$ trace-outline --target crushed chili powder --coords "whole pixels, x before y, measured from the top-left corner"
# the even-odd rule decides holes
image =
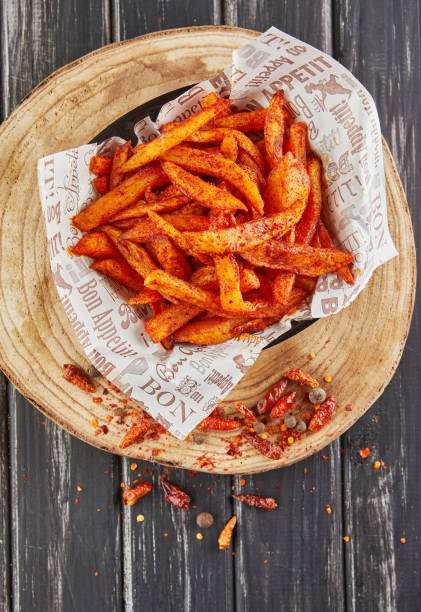
[[[367,447],[359,451],[358,452],[362,459],[366,459],[370,454],[371,452],[369,448]]]

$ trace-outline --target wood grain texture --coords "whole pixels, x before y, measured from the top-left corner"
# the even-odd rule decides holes
[[[123,531],[124,553],[124,597],[127,610],[134,611],[145,609],[168,611],[178,609],[190,612],[205,610],[215,612],[235,609],[234,598],[233,558],[230,551],[218,551],[217,540],[220,531],[232,513],[230,478],[199,474],[193,475],[184,470],[170,470],[144,462],[138,462],[138,469],[131,471],[129,462],[125,462],[124,481],[129,482],[140,472],[143,478],[154,483],[154,489],[134,507],[124,509]],[[159,489],[160,477],[164,472],[169,481],[183,488],[192,498],[190,511],[184,512],[165,501],[163,492]],[[199,529],[196,523],[197,514],[204,511],[212,513],[215,523],[209,529]],[[140,513],[146,518],[143,522],[137,522],[136,516]],[[202,541],[196,538],[197,533],[204,535]]]
[[[9,427],[8,420],[7,391],[7,379],[2,375],[0,378],[0,574],[1,578],[0,599],[0,609],[9,612],[10,608],[10,602],[11,586],[10,581],[11,577],[10,558],[10,500],[9,477],[9,446],[8,431]]]
[[[292,2],[288,0],[224,0],[224,24],[249,28],[259,31],[266,31],[270,26],[274,26],[330,54],[332,53],[332,31],[331,2],[327,0],[317,0],[310,2],[303,0],[296,2]]]
[[[9,231],[2,233],[0,281],[3,290],[0,299],[1,325],[5,332],[0,339],[1,366],[23,392],[50,417],[76,435],[105,450],[136,456],[140,449],[132,448],[122,451],[117,446],[123,430],[115,421],[110,423],[108,436],[96,436],[89,422],[94,417],[105,423],[107,404],[88,404],[85,393],[61,381],[61,365],[69,360],[84,363],[86,359],[57,296],[52,280],[34,176],[28,169],[27,156],[34,160],[55,148],[68,148],[100,131],[104,124],[131,107],[131,99],[138,104],[173,87],[181,87],[187,79],[195,81],[207,74],[214,74],[235,47],[254,34],[239,30],[227,35],[227,29],[211,29],[177,30],[132,40],[123,45],[108,47],[57,73],[37,89],[2,126],[0,137],[11,144],[17,164],[11,167],[6,156],[0,163],[0,180],[7,198],[2,209],[1,225]],[[328,425],[320,432],[307,436],[286,450],[284,457],[276,463],[251,450],[227,461],[226,444],[235,434],[207,434],[205,447],[199,451],[193,442],[176,440],[168,435],[141,447],[142,458],[154,459],[154,449],[161,449],[158,462],[200,470],[200,456],[205,450],[212,453],[216,473],[254,473],[290,464],[314,453],[345,431],[375,400],[394,371],[405,341],[412,309],[414,286],[414,253],[412,232],[403,192],[391,158],[385,148],[389,212],[392,234],[401,255],[376,271],[366,289],[352,305],[333,317],[320,320],[296,336],[261,353],[255,364],[227,399],[241,399],[252,406],[284,369],[291,366],[310,368],[307,352],[314,351],[318,357],[311,363],[311,371],[320,378],[329,370],[335,381],[335,393],[342,405]],[[357,390],[350,376],[356,365],[369,372],[374,360],[380,364],[368,377],[363,389]],[[367,313],[384,321],[386,328],[382,333],[374,325],[367,328]],[[10,309],[16,290],[27,299]],[[343,351],[340,340],[346,332],[349,346]],[[138,55],[143,59],[136,71],[132,63]],[[358,344],[363,333],[366,339],[364,352]],[[64,114],[72,130],[62,128]],[[42,122],[32,120],[42,108]],[[381,302],[374,311],[372,304],[381,295]],[[396,296],[395,285],[399,278],[401,292]],[[344,409],[349,403],[356,407],[352,413]],[[278,360],[278,371],[273,369],[273,359]],[[59,146],[51,134],[59,134]],[[88,74],[91,88],[84,86]],[[23,223],[15,223],[16,217],[23,218]],[[98,381],[99,393],[104,382]],[[114,89],[113,102],[108,101]],[[139,80],[143,83],[140,95]]]
[[[185,0],[181,2],[177,0],[114,0],[112,4],[113,24],[113,40],[124,40],[138,36],[171,28],[176,28],[188,26],[217,25],[221,23],[221,0]]]
[[[419,508],[421,501],[421,478],[419,467],[417,435],[421,425],[419,407],[419,373],[421,369],[420,297],[418,293],[413,322],[403,357],[391,383],[366,417],[344,436],[345,518],[346,532],[351,535],[350,545],[346,545],[347,605],[349,610],[387,610],[412,611],[419,607],[420,575],[418,569],[421,561],[419,542]],[[383,132],[391,148],[407,194],[415,235],[419,239],[421,231],[419,167],[419,150],[421,139],[421,122],[418,110],[421,64],[420,31],[421,23],[419,3],[414,0],[360,3],[347,0],[335,4],[335,51],[339,58],[371,92],[377,105]],[[372,454],[364,463],[358,455],[358,450],[367,446],[372,447]],[[374,459],[385,461],[385,468],[373,470]],[[400,542],[401,538],[407,539],[405,545]]]
[[[10,469],[11,479],[10,491],[12,547],[11,565],[13,610],[53,610],[64,611],[90,608],[93,600],[101,608],[121,609],[120,522],[119,506],[114,504],[114,498],[119,489],[118,460],[86,446],[34,411],[32,406],[10,386],[9,395],[10,435],[10,466],[2,461],[3,475]],[[3,88],[2,107],[6,115],[31,88],[56,68],[109,41],[108,2],[96,0],[88,4],[77,0],[51,3],[36,0],[32,2],[2,2],[2,72]],[[2,528],[7,535],[7,512],[2,519]],[[2,502],[8,499],[6,482],[2,491]],[[9,444],[5,442],[1,452],[7,456]],[[7,555],[7,546],[2,546],[2,553]],[[78,493],[77,485],[84,489]],[[8,593],[2,589],[2,596]]]

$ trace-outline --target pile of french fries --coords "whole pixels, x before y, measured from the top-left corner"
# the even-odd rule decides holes
[[[335,247],[320,217],[322,209],[322,169],[320,160],[309,149],[306,124],[293,122],[288,112],[284,92],[275,93],[267,109],[248,112],[233,112],[230,101],[211,94],[204,98],[201,110],[184,121],[168,123],[162,127],[160,136],[146,144],[140,144],[133,149],[129,142],[117,147],[112,158],[95,154],[89,168],[96,176],[94,183],[100,197],[71,219],[74,225],[85,234],[71,250],[73,256],[85,255],[94,259],[93,269],[117,281],[137,294],[128,301],[132,305],[149,304],[153,315],[146,323],[146,330],[154,342],[160,342],[169,350],[178,342],[217,344],[244,333],[262,330],[296,309],[314,289],[318,276],[335,271],[346,283],[354,284],[351,268],[353,256]]]

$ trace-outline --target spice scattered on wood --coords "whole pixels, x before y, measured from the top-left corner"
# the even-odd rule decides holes
[[[350,537],[348,536],[344,536],[343,539],[345,542],[349,542],[350,541]]]
[[[231,541],[232,535],[233,530],[236,524],[237,518],[235,514],[226,524],[220,534],[218,540],[219,549],[223,550],[224,549],[228,549]]]
[[[335,408],[336,402],[334,396],[329,396],[320,406],[319,410],[316,412],[310,421],[308,428],[311,431],[316,432],[323,428],[332,416]]]
[[[362,459],[366,459],[370,454],[371,452],[369,448],[367,447],[359,451],[359,455],[360,455]]]
[[[328,375],[324,376],[324,381],[328,383],[330,383],[332,381],[332,377]]]
[[[138,514],[136,517],[136,521],[139,522],[143,522],[145,518],[143,514]]]
[[[248,420],[252,422],[256,422],[257,420],[255,416],[251,410],[242,402],[236,402],[235,405],[236,410],[243,416]]]
[[[243,437],[259,452],[270,459],[277,460],[281,458],[283,453],[282,449],[277,443],[266,440],[256,434],[246,433]]]
[[[198,532],[196,535],[196,539],[201,540],[202,540],[204,536],[203,535],[202,533]]]
[[[123,449],[128,447],[142,439],[148,430],[150,426],[149,422],[144,418],[140,417],[137,422],[133,423],[133,424],[125,435],[120,442],[119,448]]]
[[[264,396],[265,397],[261,398],[257,404],[257,410],[260,415],[267,413],[275,404],[280,398],[287,387],[288,381],[286,378],[281,378],[281,380],[271,387]]]
[[[314,388],[319,386],[319,382],[308,374],[303,371],[299,369],[291,369],[284,373],[284,377],[297,382]]]
[[[197,515],[196,520],[197,525],[201,528],[208,528],[213,525],[214,521],[214,518],[212,514],[208,512],[202,512]]]
[[[323,389],[319,387],[318,388],[312,389],[308,394],[308,398],[311,403],[316,404],[320,404],[325,401],[327,395],[324,389]]]
[[[123,493],[124,504],[128,506],[133,506],[140,498],[144,496],[151,491],[152,487],[152,482],[142,482],[135,486],[136,487],[127,488]]]
[[[379,462],[378,460],[374,462],[373,467],[375,469],[379,469],[381,466],[380,460]]]
[[[270,414],[271,418],[277,418],[283,416],[287,412],[294,409],[294,400],[296,393],[295,391],[287,394],[278,400],[278,401],[273,407]]]
[[[258,507],[270,511],[275,509],[278,505],[274,498],[257,495],[250,494],[242,495],[237,495],[233,494],[232,497],[241,502],[247,504],[251,506]]]
[[[176,507],[182,510],[188,510],[190,503],[191,499],[189,495],[184,491],[182,489],[166,480],[165,476],[161,476],[161,486],[165,493],[165,499]]]
[[[77,386],[84,391],[91,393],[95,393],[96,389],[91,383],[87,375],[78,367],[72,364],[63,364],[62,371],[62,377],[69,382]]]
[[[239,421],[218,416],[209,416],[203,420],[200,424],[200,430],[211,430],[226,431],[236,429],[242,426]]]
[[[406,543],[406,538],[400,538],[400,542],[403,544]]]

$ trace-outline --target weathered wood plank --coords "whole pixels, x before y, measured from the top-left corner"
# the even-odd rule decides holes
[[[311,2],[282,0],[283,1],[271,0],[224,0],[224,8],[223,12],[224,24],[248,28],[263,32],[272,25],[330,54],[332,49],[331,3],[326,0],[316,0]]]
[[[123,532],[124,552],[124,598],[127,611],[158,609],[163,612],[177,609],[187,612],[199,610],[216,611],[234,609],[233,562],[231,551],[224,553],[218,550],[217,539],[219,532],[232,513],[230,478],[200,474],[192,477],[185,470],[175,470],[168,473],[168,479],[186,490],[192,497],[192,508],[188,513],[178,510],[165,501],[163,493],[159,489],[159,477],[166,472],[165,468],[138,461],[138,468],[133,472],[130,468],[131,460],[123,460],[123,480],[127,483],[134,479],[134,474],[140,473],[145,480],[152,480],[155,489],[132,508],[124,508]],[[220,1],[188,2],[181,3],[174,0],[166,0],[158,2],[135,2],[131,0],[116,0],[114,4],[114,22],[113,35],[116,41],[167,28],[221,23]],[[215,518],[215,524],[207,530],[199,530],[195,522],[196,516],[201,511],[211,512]],[[144,522],[137,522],[136,517],[139,513],[145,516]],[[199,531],[204,535],[203,540],[197,540],[196,535]]]
[[[184,470],[169,470],[143,462],[138,462],[138,468],[133,472],[128,461],[124,461],[124,482],[131,482],[139,473],[142,479],[152,481],[154,485],[152,492],[138,502],[136,506],[124,509],[123,531],[124,551],[124,594],[126,609],[131,612],[139,609],[167,611],[178,610],[189,612],[204,610],[211,612],[234,609],[233,566],[231,551],[218,551],[217,539],[220,531],[233,512],[229,496],[231,482],[229,477],[207,475],[198,473],[194,476]],[[159,488],[161,474],[166,474],[167,479],[188,492],[192,499],[190,511],[184,512],[165,501],[163,492]],[[211,513],[215,519],[214,525],[207,529],[199,529],[196,523],[196,515],[205,511]],[[137,514],[142,514],[146,519],[142,522],[137,522]],[[196,539],[199,532],[204,536],[202,540]]]
[[[120,526],[119,507],[114,505],[114,497],[119,488],[118,459],[95,450],[71,436],[43,417],[14,389],[10,393],[11,474],[13,593],[13,610],[65,610],[88,609],[94,603],[100,609],[121,609]]]
[[[419,608],[420,576],[418,569],[420,564],[419,534],[421,523],[418,510],[421,500],[421,478],[417,456],[417,433],[421,426],[419,405],[421,359],[420,300],[419,294],[415,306],[413,323],[401,363],[392,381],[381,398],[364,418],[344,436],[345,530],[352,538],[345,548],[347,583],[347,610],[388,610],[411,611]],[[421,217],[417,209],[420,192],[418,179],[421,133],[421,122],[418,110],[420,90],[421,50],[419,33],[421,24],[419,4],[416,0],[382,1],[363,3],[342,0],[335,3],[335,54],[369,90],[377,103],[383,132],[391,148],[407,194],[416,237],[421,231]],[[358,450],[369,446],[372,454],[364,461],[358,456]],[[373,469],[374,460],[384,461],[385,468]]]
[[[14,610],[70,610],[94,608],[120,610],[122,606],[120,547],[120,507],[114,504],[115,493],[119,490],[119,472],[117,459],[88,447],[48,421],[9,385],[11,465],[12,598]],[[4,2],[2,8],[3,112],[7,115],[27,92],[53,70],[110,40],[108,3],[104,0],[95,0],[88,4],[79,0],[51,3],[41,1],[27,2]]]
[[[236,610],[278,609],[296,611],[323,610],[344,610],[343,558],[340,444],[338,440],[322,453],[289,468],[245,478],[246,484],[241,487],[236,477],[236,489],[245,492],[255,492],[277,498],[280,507],[269,513],[235,503],[235,510],[239,516],[235,540]],[[332,49],[331,3],[324,0],[316,2],[264,2],[245,0],[234,1],[228,0],[224,4],[224,18],[226,23],[263,31],[273,25],[329,53]],[[327,514],[326,504],[330,505],[333,513]]]
[[[113,39],[118,40],[124,40],[144,34],[171,28],[215,24],[221,24],[221,5],[220,0],[186,0],[182,2],[175,0],[157,0],[152,2],[148,0],[114,0],[112,4],[113,8]]]
[[[6,612],[10,611],[10,532],[9,528],[10,522],[9,504],[10,500],[9,487],[9,450],[8,427],[7,386],[6,378],[0,373],[0,574],[2,581],[2,586],[0,590],[0,609]]]

